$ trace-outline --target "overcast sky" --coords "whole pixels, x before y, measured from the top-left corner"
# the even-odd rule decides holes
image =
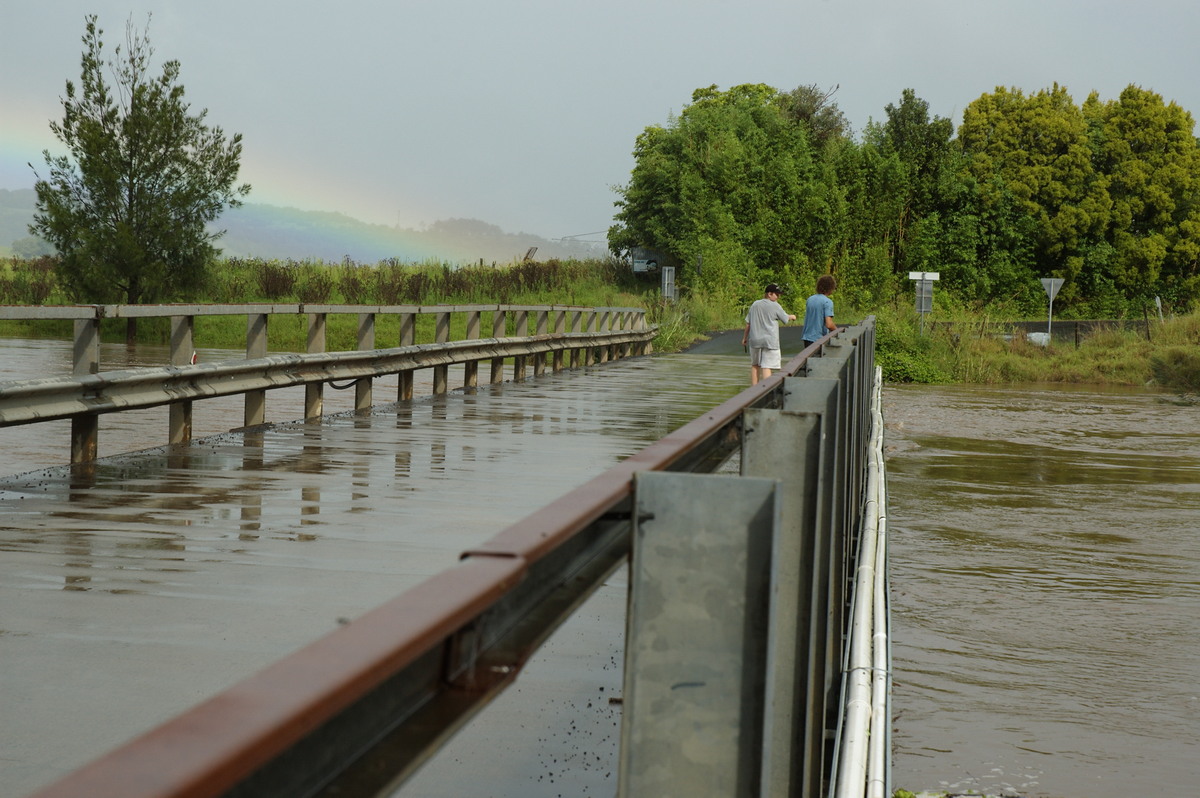
[[[4,0],[0,26],[0,189],[32,187],[31,160],[45,176],[41,151],[64,152],[47,127],[60,113],[65,80],[77,81],[86,14],[97,13],[108,50],[123,41],[128,18],[149,31],[158,70],[165,59],[181,61],[181,79],[194,110],[208,108],[210,123],[245,136],[241,178],[254,185],[248,201],[345,213],[370,222],[417,228],[440,219],[466,217],[549,238],[591,235],[612,223],[614,186],[627,183],[637,133],[678,113],[697,87],[765,83],[783,91],[802,85],[840,86],[834,98],[857,133],[908,88],[957,125],[966,104],[1001,85],[1032,93],[1058,82],[1081,104],[1092,90],[1111,100],[1132,82],[1200,114],[1200,5],[1193,0],[729,0],[294,0],[288,3],[260,0]]]

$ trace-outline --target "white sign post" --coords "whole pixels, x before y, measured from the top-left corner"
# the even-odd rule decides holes
[[[933,282],[940,279],[940,272],[920,272],[914,271],[909,273],[909,279],[916,282],[916,310],[920,314],[922,334],[924,331],[924,315],[932,311]]]
[[[1047,335],[1047,345],[1051,336],[1053,302],[1064,281],[1062,278],[1042,278],[1041,282],[1049,299],[1049,309]]]

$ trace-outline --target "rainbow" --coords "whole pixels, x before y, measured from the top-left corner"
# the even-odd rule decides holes
[[[243,208],[227,210],[216,225],[229,233],[216,243],[227,255],[278,258],[309,258],[338,261],[346,257],[366,264],[393,257],[408,262],[432,259],[455,262],[495,259],[494,253],[482,252],[475,247],[458,241],[434,240],[422,231],[400,227],[393,218],[391,225],[378,218],[378,208],[394,209],[398,204],[394,196],[367,196],[332,176],[302,170],[267,153],[244,151],[240,181],[253,185]],[[48,176],[43,151],[56,155],[65,151],[48,126],[62,110],[57,104],[19,97],[8,97],[0,118],[0,188],[13,190],[33,188],[37,175]],[[520,247],[514,244],[512,253],[502,258],[518,257]]]

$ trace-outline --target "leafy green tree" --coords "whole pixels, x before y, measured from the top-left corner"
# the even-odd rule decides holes
[[[767,278],[783,280],[811,257],[836,226],[840,212],[839,197],[823,190],[804,128],[783,115],[777,90],[761,84],[747,84],[721,92],[714,86],[694,92],[691,104],[665,127],[651,126],[638,136],[634,151],[635,163],[629,184],[618,189],[616,224],[609,232],[609,248],[618,253],[641,245],[669,253],[685,268],[675,276],[679,284],[741,292]],[[704,263],[700,274],[691,267],[698,262]]]
[[[1083,113],[1088,122],[1096,170],[1104,176],[1103,184],[1111,204],[1110,221],[1090,255],[1088,277],[1092,293],[1098,293],[1113,285],[1124,297],[1144,300],[1158,293],[1176,302],[1184,302],[1200,293],[1200,148],[1195,137],[1193,116],[1173,102],[1166,104],[1160,95],[1132,84],[1114,101],[1102,102],[1094,92],[1084,104]]]
[[[193,114],[185,101],[178,61],[168,61],[157,78],[149,74],[152,49],[146,35],[127,24],[126,49],[115,48],[113,62],[105,63],[102,35],[95,16],[87,17],[80,88],[67,81],[63,120],[49,125],[70,154],[56,157],[44,153],[50,176],[36,181],[37,206],[30,232],[52,243],[59,253],[59,279],[73,298],[86,301],[139,303],[180,296],[201,283],[208,263],[217,253],[212,242],[221,235],[205,229],[227,206],[239,206],[250,185],[235,186],[242,149],[240,134],[227,139],[220,128],[205,125],[206,110]],[[105,67],[110,67],[116,84],[111,87],[105,80]]]
[[[1103,187],[1093,172],[1087,123],[1065,88],[1057,85],[1027,97],[1019,90],[1000,87],[992,94],[984,94],[966,108],[958,139],[968,157],[967,168],[979,187],[984,205],[999,210],[1010,196],[1034,224],[1034,269],[1039,276],[1057,275],[1068,279],[1060,295],[1068,301],[1076,296],[1079,289],[1074,280],[1083,268],[1086,244],[1108,221],[1108,202]]]

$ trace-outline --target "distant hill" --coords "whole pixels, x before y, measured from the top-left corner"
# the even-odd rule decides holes
[[[214,228],[227,231],[216,243],[226,256],[278,259],[340,261],[347,258],[360,263],[375,263],[392,257],[406,263],[432,259],[455,262],[508,262],[521,259],[531,247],[537,247],[536,259],[605,257],[605,249],[599,245],[548,240],[528,233],[506,233],[498,227],[475,219],[452,219],[439,221],[422,230],[417,230],[366,223],[340,213],[309,211],[247,202],[242,208],[226,210]],[[32,189],[0,190],[0,254],[9,255],[30,247],[28,227],[34,212],[36,196]]]

